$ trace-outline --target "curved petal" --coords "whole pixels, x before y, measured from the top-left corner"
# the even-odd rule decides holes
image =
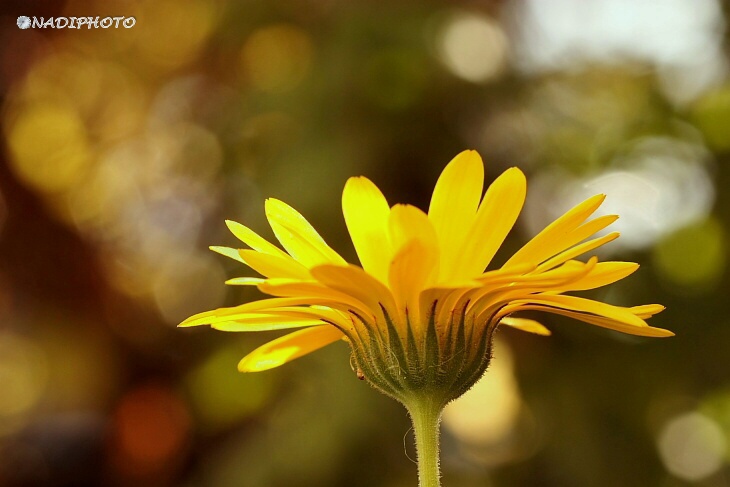
[[[235,260],[242,263],[245,263],[239,254],[239,250],[232,248],[220,246],[210,246],[209,249],[217,253]]]
[[[596,238],[570,248],[561,252],[538,266],[536,270],[539,272],[543,272],[551,269],[567,261],[599,247],[614,240],[620,236],[620,232],[612,232],[604,236]]]
[[[598,194],[582,202],[551,223],[514,254],[503,266],[509,266],[527,262],[537,264],[558,252],[550,250],[546,253],[545,248],[568,248],[568,245],[561,245],[566,236],[588,218],[602,203],[605,199],[605,194]]]
[[[489,187],[480,206],[475,219],[460,249],[450,278],[462,279],[467,278],[474,278],[481,274],[490,262],[493,257],[514,225],[524,203],[526,192],[526,180],[524,175],[518,168],[513,167],[501,174]]]
[[[298,296],[296,297],[274,298],[264,299],[243,304],[238,306],[223,308],[202,312],[194,315],[181,322],[177,327],[190,327],[210,324],[212,319],[219,317],[224,317],[229,321],[234,321],[240,317],[244,317],[256,312],[261,313],[267,313],[270,309],[282,306],[289,306],[317,304],[324,304],[326,300]]]
[[[519,330],[544,336],[550,336],[552,332],[543,325],[535,320],[523,318],[510,317],[505,317],[500,320],[500,324],[508,326]]]
[[[348,313],[326,306],[314,305],[316,306],[303,306],[281,307],[271,310],[271,312],[281,316],[288,316],[301,319],[314,318],[327,323],[332,324],[343,330],[352,328],[352,318]]]
[[[243,372],[257,372],[272,369],[337,341],[344,337],[343,333],[332,325],[323,325],[294,332],[274,340],[256,349],[241,360],[238,365],[238,371]]]
[[[586,222],[581,225],[566,236],[566,239],[561,242],[560,251],[571,247],[602,230],[613,223],[619,218],[618,215],[603,215]]]
[[[452,275],[457,258],[470,229],[473,224],[482,195],[484,178],[484,168],[482,160],[478,153],[472,150],[468,150],[460,153],[448,164],[442,172],[435,186],[429,207],[428,216],[432,223],[438,238],[438,242],[441,249],[441,261],[443,280],[448,280]]]
[[[364,177],[355,177],[348,180],[343,191],[342,202],[343,213],[348,230],[362,266],[368,273],[374,276],[383,283],[387,283],[390,260],[392,255],[391,246],[388,236],[388,223],[390,208],[385,198],[377,187],[371,181]]]
[[[293,316],[274,313],[257,313],[238,317],[234,322],[225,317],[218,317],[210,320],[210,326],[214,329],[231,332],[250,332],[267,331],[315,326],[326,324],[321,320],[313,317]]]
[[[383,308],[393,317],[397,311],[392,293],[386,286],[359,267],[352,265],[345,267],[329,265],[325,265],[311,269],[312,276],[327,287],[349,296],[365,304],[375,316],[381,317]]]
[[[502,282],[506,276],[517,277],[528,274],[537,269],[536,264],[525,263],[524,263],[513,266],[500,268],[485,272],[475,280],[485,285],[490,285],[494,282]]]
[[[575,261],[569,261],[557,268],[544,273],[518,276],[505,276],[500,279],[493,279],[489,285],[474,291],[470,297],[469,312],[477,315],[479,320],[487,318],[499,307],[514,301],[528,301],[534,297],[551,296],[542,293],[549,292],[559,292],[563,289],[570,288],[571,284],[590,274],[597,264],[597,258],[593,257],[586,263]]]
[[[650,304],[646,305],[635,306],[630,308],[631,312],[643,319],[649,318],[665,310],[665,306],[657,304]]]
[[[565,291],[577,291],[588,290],[602,287],[620,280],[628,276],[634,272],[639,268],[638,264],[630,262],[615,262],[609,261],[599,263],[586,275],[579,279],[565,285]]]
[[[241,286],[252,285],[257,285],[266,280],[262,278],[246,277],[238,277],[236,278],[232,278],[225,281],[225,284],[230,285],[237,285]]]
[[[283,251],[260,236],[255,232],[246,226],[231,220],[226,220],[225,222],[231,233],[251,248],[257,251],[281,257],[285,257],[286,255],[284,251]]]
[[[331,263],[341,265],[346,265],[346,261],[336,252],[332,249],[302,215],[284,202],[270,197],[266,202],[265,207],[266,215],[277,238],[288,252],[298,261],[306,267],[311,267],[326,263]]]
[[[674,336],[674,333],[665,329],[647,326],[635,326],[620,320],[616,320],[609,317],[592,315],[570,310],[537,305],[525,305],[518,308],[521,310],[532,310],[543,311],[568,317],[597,326],[632,335],[652,337],[667,337]]]
[[[403,310],[410,318],[412,323],[421,323],[419,299],[420,293],[432,283],[438,261],[438,254],[418,240],[413,240],[400,250],[394,258],[391,264],[389,274],[389,286],[392,292],[399,310]]]
[[[285,297],[297,297],[311,301],[311,304],[322,304],[337,308],[353,309],[362,314],[370,315],[374,314],[377,316],[382,311],[378,308],[373,310],[365,303],[358,299],[358,297],[342,291],[328,287],[318,282],[304,282],[295,280],[281,279],[274,280],[270,279],[262,283],[258,286],[261,291],[267,294]],[[333,267],[340,268],[338,265]]]
[[[388,233],[394,255],[404,246],[415,240],[419,240],[423,246],[431,248],[437,254],[439,247],[436,232],[432,223],[424,212],[415,206],[409,205],[398,204],[393,206],[390,212],[388,222]]]
[[[634,327],[648,327],[647,323],[633,313],[628,309],[580,297],[559,295],[536,295],[528,298],[514,301],[510,306],[533,305],[540,305],[544,307],[572,312],[579,314],[589,314],[604,317]]]
[[[395,205],[391,211],[389,221],[389,234],[395,255],[390,265],[388,282],[400,310],[408,308],[412,318],[417,321],[419,313],[419,293],[435,283],[439,272],[439,251],[436,233],[427,215],[417,208],[409,205]]]
[[[311,280],[308,269],[288,255],[281,257],[252,250],[247,249],[243,249],[238,251],[241,261],[260,274],[270,278],[289,278],[305,280]]]

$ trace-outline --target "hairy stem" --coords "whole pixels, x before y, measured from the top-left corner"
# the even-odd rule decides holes
[[[439,425],[441,413],[443,408],[441,404],[426,396],[410,397],[407,406],[413,424],[417,453],[419,487],[440,487],[439,454]]]

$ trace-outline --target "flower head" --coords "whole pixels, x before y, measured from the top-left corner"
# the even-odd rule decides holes
[[[482,375],[489,363],[493,333],[500,324],[547,336],[549,332],[541,323],[513,315],[526,310],[546,311],[629,334],[657,337],[672,336],[670,331],[648,326],[644,320],[665,308],[655,304],[625,308],[565,294],[602,287],[632,274],[639,266],[629,262],[598,262],[595,256],[584,262],[575,259],[618,237],[616,232],[593,237],[618,217],[610,215],[589,219],[605,198],[600,194],[585,200],[554,221],[507,260],[501,267],[485,271],[518,218],[526,196],[526,179],[515,166],[502,173],[483,194],[483,164],[476,151],[465,151],[456,156],[444,169],[434,189],[428,213],[409,205],[390,206],[378,188],[364,176],[349,179],[344,189],[342,203],[344,218],[361,265],[348,264],[295,209],[276,199],[266,200],[266,215],[283,250],[237,222],[226,222],[232,233],[250,248],[242,249],[211,247],[215,251],[246,264],[264,277],[240,277],[226,282],[235,285],[254,285],[272,298],[202,313],[185,320],[180,326],[208,325],[224,331],[256,331],[300,328],[254,350],[239,363],[239,371],[268,370],[342,339],[349,343],[357,374],[388,395],[403,401],[410,394],[426,393],[442,404],[462,394]]]

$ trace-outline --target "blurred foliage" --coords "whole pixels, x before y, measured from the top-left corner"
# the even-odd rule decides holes
[[[503,331],[492,370],[463,401],[452,404],[444,419],[444,486],[634,486],[730,486],[730,322],[727,297],[730,218],[730,86],[725,6],[716,0],[582,2],[578,0],[460,2],[384,2],[183,0],[5,1],[0,26],[3,149],[0,188],[0,486],[415,486],[414,452],[405,412],[355,378],[343,345],[260,375],[238,375],[236,360],[270,338],[173,327],[190,313],[254,299],[257,291],[225,288],[222,281],[248,272],[209,252],[206,246],[232,243],[223,218],[239,220],[270,237],[263,215],[263,198],[278,197],[297,207],[341,254],[354,261],[338,202],[346,177],[363,173],[378,183],[390,200],[426,206],[437,175],[452,156],[466,148],[478,149],[487,163],[489,178],[516,164],[528,174],[530,187],[524,214],[503,250],[504,256],[585,195],[607,193],[606,210],[623,216],[615,226],[624,234],[600,257],[640,262],[643,269],[599,297],[615,304],[663,303],[669,308],[652,323],[677,332],[674,339],[651,341],[622,336],[555,317],[541,317],[555,332],[550,339]],[[17,16],[135,16],[133,29],[17,29]]]

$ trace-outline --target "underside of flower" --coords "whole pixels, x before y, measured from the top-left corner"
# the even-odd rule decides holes
[[[476,151],[465,151],[452,160],[437,182],[428,212],[409,205],[390,206],[378,188],[365,177],[350,178],[343,193],[343,214],[361,265],[349,264],[327,244],[301,214],[277,199],[266,201],[266,215],[283,250],[237,222],[227,222],[230,229],[248,248],[211,247],[217,252],[242,262],[264,277],[237,277],[226,282],[233,285],[254,285],[272,298],[202,313],[185,320],[180,326],[208,325],[224,331],[257,331],[302,328],[256,349],[239,363],[239,371],[268,370],[344,338],[352,348],[353,368],[379,390],[406,403],[411,395],[427,395],[442,405],[464,393],[488,367],[493,333],[500,324],[543,335],[551,334],[541,323],[512,315],[529,310],[550,312],[629,334],[658,337],[673,335],[667,330],[648,326],[644,320],[664,309],[659,304],[626,308],[566,294],[598,288],[627,277],[639,267],[631,262],[599,262],[595,256],[584,262],[575,259],[618,237],[616,232],[595,236],[618,218],[612,214],[589,219],[605,198],[599,194],[579,204],[544,229],[499,267],[485,272],[521,212],[526,192],[526,179],[518,168],[506,170],[483,192],[483,165]]]
[[[415,393],[426,394],[444,405],[470,388],[486,370],[491,354],[491,347],[494,324],[475,327],[473,315],[467,316],[465,307],[460,311],[452,310],[444,320],[439,321],[438,302],[434,301],[425,322],[415,325],[406,317],[404,329],[399,332],[396,325],[390,317],[386,315],[387,334],[383,334],[369,326],[356,327],[350,342],[353,352],[353,358],[359,374],[382,392],[404,403],[408,402],[408,396]]]

